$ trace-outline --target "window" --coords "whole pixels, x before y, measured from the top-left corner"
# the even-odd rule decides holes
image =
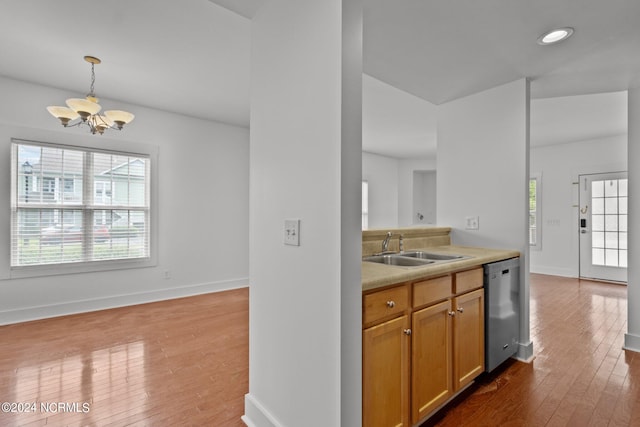
[[[93,264],[119,260],[144,260],[150,258],[150,184],[151,158],[146,155],[95,150],[84,148],[14,140],[12,147],[11,236],[11,268],[48,265]]]
[[[366,230],[368,227],[368,181],[362,181],[362,230]]]
[[[541,238],[540,215],[540,206],[541,174],[534,174],[530,177],[529,184],[529,243],[531,248],[541,248]]]

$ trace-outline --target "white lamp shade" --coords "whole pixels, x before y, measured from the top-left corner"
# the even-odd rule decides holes
[[[119,110],[110,110],[103,113],[114,122],[121,122],[125,124],[129,123],[135,118],[134,114],[125,111]]]
[[[64,118],[70,120],[68,121],[75,120],[80,115],[73,110],[69,108],[60,106],[48,106],[47,109],[51,115],[59,119]]]
[[[72,98],[66,100],[67,105],[73,110],[77,112],[83,112],[91,114],[91,115],[96,114],[101,110],[101,106],[98,104],[90,101],[86,99]]]

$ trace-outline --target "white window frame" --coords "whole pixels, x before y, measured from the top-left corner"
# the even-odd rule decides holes
[[[32,144],[66,149],[108,153],[118,155],[149,157],[150,163],[149,183],[150,189],[150,199],[148,215],[149,227],[149,252],[148,257],[140,258],[104,260],[54,264],[19,266],[11,266],[12,251],[8,251],[8,257],[0,262],[0,278],[14,279],[54,275],[84,273],[135,268],[143,268],[156,266],[158,250],[157,238],[158,234],[156,220],[158,208],[158,193],[157,189],[158,177],[158,148],[152,145],[110,140],[101,146],[107,146],[107,148],[97,148],[96,140],[84,141],[72,141],[71,143],[45,142],[22,138],[11,138],[11,143],[20,144]],[[11,180],[14,187],[16,178],[12,175]],[[10,238],[10,227],[7,227],[8,237]]]
[[[535,193],[536,205],[535,214],[536,222],[535,220],[536,226],[535,235],[536,241],[533,245],[531,242],[531,238],[529,237],[529,243],[530,249],[537,250],[542,250],[542,181],[542,174],[538,172],[536,173],[530,173],[529,183],[534,180],[536,181],[536,195]],[[529,235],[531,237],[532,230],[529,221]],[[531,215],[531,209],[528,214]]]

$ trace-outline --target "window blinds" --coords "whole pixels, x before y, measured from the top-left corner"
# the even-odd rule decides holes
[[[151,165],[149,156],[135,154],[93,150],[82,148],[14,140],[12,148],[11,235],[11,267],[149,258],[150,171]]]

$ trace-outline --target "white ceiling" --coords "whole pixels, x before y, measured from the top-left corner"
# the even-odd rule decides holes
[[[364,149],[396,157],[429,157],[435,148],[435,121],[431,113],[438,104],[525,77],[531,78],[534,99],[559,98],[542,102],[532,102],[532,145],[626,132],[626,116],[621,130],[621,96],[573,96],[623,91],[640,85],[640,0],[449,0],[445,1],[405,0],[365,0],[364,21],[364,94]],[[249,126],[250,20],[268,0],[114,0],[92,1],[68,0],[0,0],[0,75],[64,89],[75,96],[88,92],[90,66],[81,59],[86,54],[97,56],[104,62],[96,67],[96,95],[197,117]],[[574,37],[555,46],[543,47],[536,44],[538,35],[556,26],[574,26]],[[548,112],[556,110],[563,115],[542,119]],[[536,117],[536,105],[544,105],[544,113]],[[548,129],[536,130],[537,123],[545,123]]]

